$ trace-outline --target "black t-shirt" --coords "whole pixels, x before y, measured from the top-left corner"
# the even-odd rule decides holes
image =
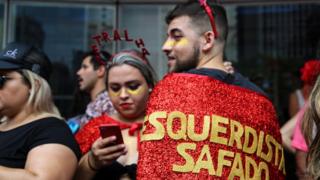
[[[226,83],[234,85],[248,89],[261,94],[267,97],[268,97],[265,92],[256,85],[248,80],[248,79],[244,77],[239,73],[235,72],[234,74],[230,74],[223,71],[222,70],[205,68],[201,68],[197,69],[192,69],[186,72],[188,73],[202,75],[208,76]]]
[[[135,164],[123,166],[123,165],[116,161],[115,161],[110,165],[105,167],[98,171],[96,175],[94,176],[93,180],[106,180],[104,179],[113,180],[118,180],[125,174],[129,175],[128,176],[131,180],[135,180],[136,179],[136,175],[137,165]]]
[[[34,121],[11,130],[5,131],[0,131],[0,165],[13,168],[24,168],[26,161],[27,156],[30,150],[40,145],[52,143],[56,144],[60,144],[64,145],[68,147],[74,152],[78,159],[81,157],[80,149],[66,123],[62,120],[53,117],[49,117]]]

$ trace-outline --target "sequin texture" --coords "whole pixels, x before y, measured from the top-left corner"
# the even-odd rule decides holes
[[[158,118],[157,121],[161,123],[165,130],[164,137],[157,140],[143,140],[140,145],[137,179],[210,179],[227,179],[230,174],[236,172],[231,172],[231,168],[236,163],[235,158],[239,155],[243,171],[233,179],[237,179],[241,176],[246,179],[257,174],[257,170],[250,167],[250,163],[265,163],[268,169],[269,179],[284,179],[283,171],[278,171],[281,157],[281,138],[278,122],[274,108],[269,99],[264,96],[252,91],[233,85],[229,85],[206,76],[180,73],[181,74],[168,74],[154,89],[149,100],[146,115],[149,116],[156,112],[166,112],[168,116],[169,112],[179,111],[186,115],[195,115],[194,131],[201,134],[203,127],[205,114],[210,116],[210,130],[208,137],[204,140],[195,142],[187,135],[183,138],[176,140],[168,135],[168,123],[167,118]],[[208,147],[212,160],[214,173],[209,174],[209,170],[205,168],[201,168],[199,172],[193,172],[190,169],[185,172],[181,172],[173,171],[173,165],[178,165],[182,166],[186,164],[186,158],[177,152],[177,147],[183,143],[195,144],[195,148],[189,146],[184,152],[192,157],[194,167],[196,166],[199,157],[204,147]],[[257,133],[257,139],[262,132],[264,136],[263,146],[261,151],[271,157],[270,162],[268,158],[262,159],[260,153],[257,149],[251,153],[249,148],[244,153],[245,135],[250,130]],[[231,122],[240,124],[245,131],[241,137],[241,148],[237,147],[235,142],[228,144],[230,139],[231,129]],[[215,119],[213,116],[227,119],[225,124],[220,123],[219,125],[224,132],[217,134],[222,141],[217,143],[210,141],[212,130],[211,126]],[[149,121],[144,122],[144,126],[143,136],[154,133],[157,128]],[[226,151],[233,154],[232,157],[224,157],[223,162],[228,164],[222,165],[221,175],[217,173],[220,165],[219,156]],[[181,121],[175,119],[172,124],[173,133],[177,133],[181,128]],[[266,143],[266,139],[271,139],[280,144],[279,148]],[[249,138],[247,144],[248,148],[254,142],[253,138]],[[265,179],[265,172],[263,172],[260,179]],[[227,144],[223,144],[223,139],[227,140]],[[271,147],[273,152],[271,156],[269,154]],[[205,157],[202,161],[208,161]],[[246,167],[249,167],[247,174]]]

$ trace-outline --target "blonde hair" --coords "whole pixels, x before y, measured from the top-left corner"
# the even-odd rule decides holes
[[[307,108],[304,114],[304,116],[302,124],[302,130],[307,143],[309,147],[309,150],[306,162],[307,162],[308,168],[309,173],[316,179],[320,178],[320,150],[319,152],[320,146],[320,132],[318,131],[318,127],[320,124],[320,76],[319,76],[314,86],[309,98],[309,103]],[[316,138],[312,138],[314,137],[313,131],[315,125],[317,128],[317,133],[315,137]]]
[[[54,104],[52,95],[50,87],[47,81],[40,76],[34,73],[29,70],[21,70],[22,74],[26,79],[28,82],[30,86],[30,93],[27,104],[27,107],[30,108],[31,112],[41,116],[51,116],[56,117],[60,119],[62,119],[62,118],[57,108]]]

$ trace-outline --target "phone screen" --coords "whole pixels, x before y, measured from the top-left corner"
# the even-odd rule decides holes
[[[104,124],[106,125],[101,125],[99,128],[101,137],[104,138],[112,136],[116,136],[116,140],[114,144],[123,144],[123,139],[119,125],[115,124]]]

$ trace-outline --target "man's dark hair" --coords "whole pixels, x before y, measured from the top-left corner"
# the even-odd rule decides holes
[[[93,57],[90,60],[90,62],[93,66],[94,70],[98,69],[101,66],[106,66],[102,64],[101,65],[101,61],[102,59],[102,61],[106,63],[110,60],[111,56],[108,52],[104,51],[100,51],[99,54],[99,55],[101,60],[99,60],[98,58],[97,60],[96,53],[92,51],[90,51],[83,54],[85,55],[82,56],[82,60],[89,56],[89,57]]]
[[[198,33],[201,34],[207,31],[212,31],[212,27],[211,26],[209,17],[206,13],[204,9],[200,4],[198,0],[189,0],[189,1],[185,3],[179,4],[171,11],[167,14],[166,19],[166,23],[169,24],[174,19],[181,16],[187,16],[191,18],[191,23],[198,29]],[[214,2],[208,0],[207,3],[210,7],[212,11],[215,23],[216,28],[218,32],[218,35],[217,40],[222,41],[220,42],[225,42],[228,34],[228,22],[225,9],[220,5]]]

